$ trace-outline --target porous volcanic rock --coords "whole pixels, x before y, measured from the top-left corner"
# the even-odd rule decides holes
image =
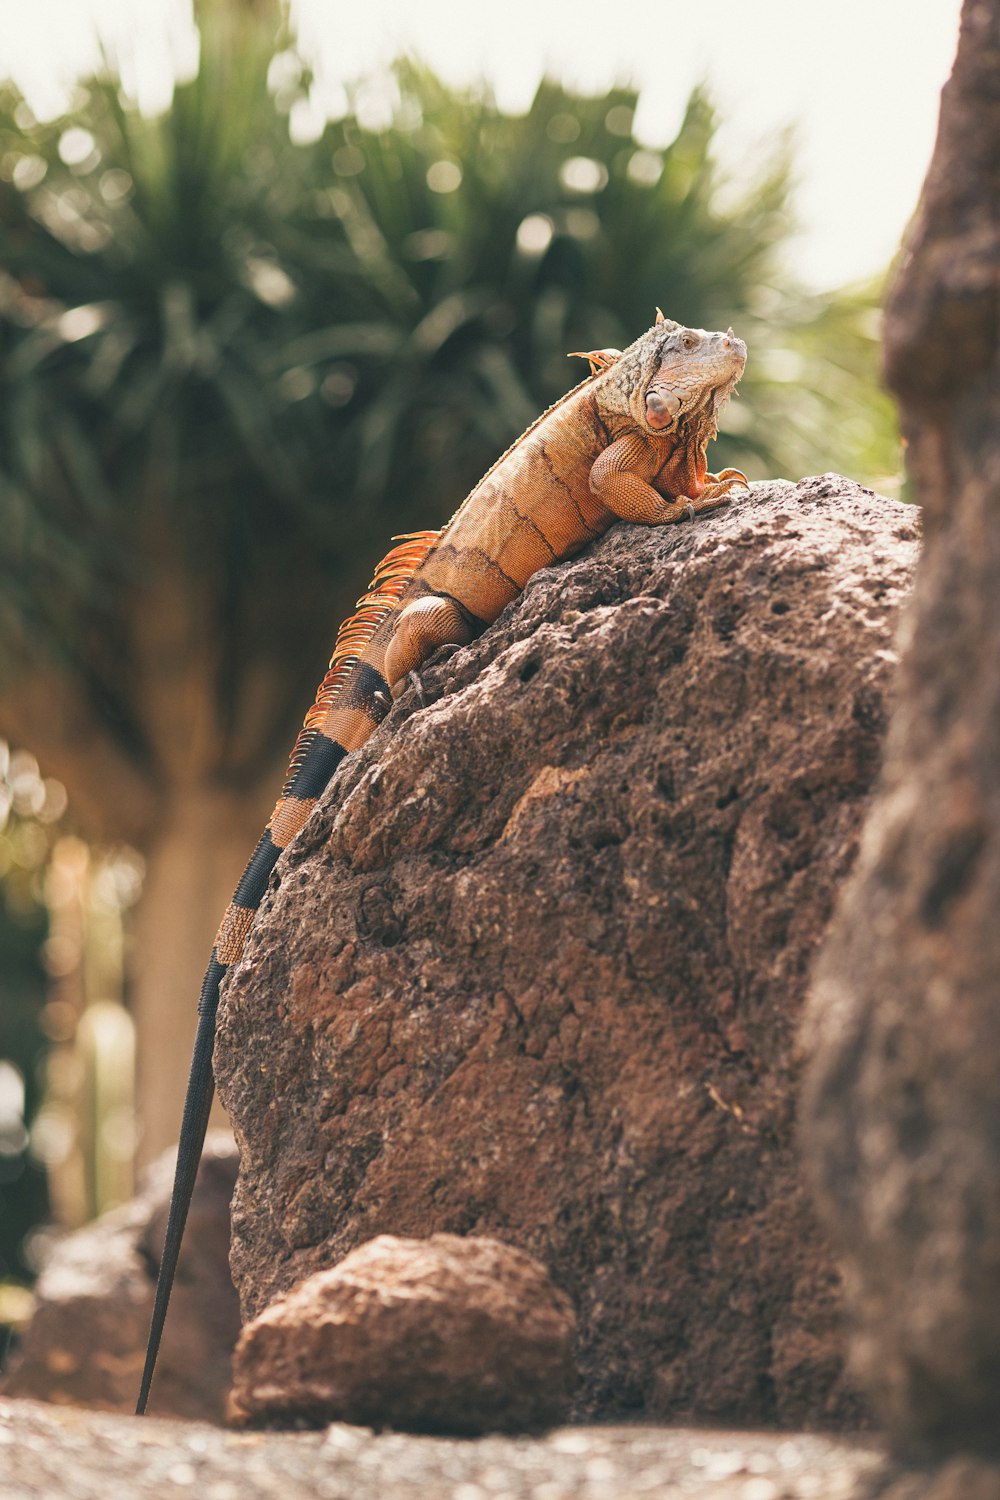
[[[231,1263],[246,1317],[374,1235],[490,1234],[535,1254],[578,1309],[579,1414],[683,1416],[747,1423],[856,1422],[860,1410],[842,1375],[838,1276],[800,1188],[794,1143],[798,1023],[808,970],[855,848],[880,752],[897,619],[917,553],[917,513],[830,474],[796,484],[773,481],[695,523],[661,529],[619,526],[574,562],[541,572],[483,638],[422,672],[424,705],[410,690],[369,743],[344,764],[307,827],[279,864],[243,960],[224,990],[216,1052],[217,1082],[242,1144]]]
[[[173,1175],[174,1153],[170,1151],[149,1168],[145,1190],[133,1200],[62,1240],[36,1284],[36,1309],[2,1383],[4,1393],[130,1413],[134,1410],[142,1368]],[[228,1272],[229,1208],[238,1165],[235,1146],[227,1131],[209,1135],[193,1197],[149,1408],[158,1414],[222,1420],[230,1374],[230,1357],[240,1326],[238,1301]]]
[[[244,1329],[235,1352],[230,1417],[238,1422],[269,1423],[300,1419],[472,1436],[492,1431],[539,1431],[566,1417],[574,1376],[572,1353],[575,1318],[570,1302],[535,1258],[493,1239],[439,1234],[422,1241],[381,1236],[351,1252],[336,1268],[312,1275],[270,1306]]]

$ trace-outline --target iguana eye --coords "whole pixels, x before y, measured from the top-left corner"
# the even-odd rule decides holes
[[[680,341],[683,348],[687,350],[693,349],[698,344],[698,338],[696,334],[689,330],[685,330],[680,336]]]

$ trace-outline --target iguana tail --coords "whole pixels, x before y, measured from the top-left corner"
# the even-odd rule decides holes
[[[244,871],[218,932],[203,982],[198,1008],[198,1024],[183,1111],[174,1180],[136,1415],[145,1413],[214,1093],[212,1056],[221,979],[242,955],[251,925],[278,857],[302,827],[344,756],[372,733],[392,705],[383,678],[365,662],[365,652],[377,630],[395,610],[412,577],[440,535],[437,531],[412,533],[393,539],[400,543],[380,562],[370,585],[353,614],[341,625],[328,669],[294,747],[284,787],[270,819]],[[354,731],[346,745],[332,733],[345,708],[349,709]]]

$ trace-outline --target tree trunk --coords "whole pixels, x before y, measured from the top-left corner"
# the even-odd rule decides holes
[[[41,659],[25,657],[0,706],[0,723],[16,742],[32,748],[47,772],[64,780],[77,826],[101,843],[127,842],[141,854],[147,866],[142,895],[134,916],[128,990],[136,1027],[138,1162],[141,1166],[177,1141],[201,984],[217,927],[276,797],[286,756],[275,759],[276,738],[292,742],[298,718],[288,706],[290,670],[278,652],[256,653],[242,663],[237,682],[227,678],[217,605],[207,578],[191,576],[156,495],[145,500],[148,523],[141,555],[155,559],[130,597],[123,621],[131,653],[129,700],[139,732],[137,744],[124,739],[87,683],[64,676]]]
[[[245,799],[202,787],[177,798],[158,838],[147,848],[143,894],[135,915],[135,941],[142,959],[135,967],[131,1006],[137,1031],[137,1098],[140,1102],[141,1135],[137,1160],[143,1165],[176,1142],[195,1031],[198,996],[217,927],[265,819],[250,820]],[[216,1102],[214,1124],[226,1119]]]
[[[1000,823],[1000,382],[996,360],[1000,247],[1000,0],[966,0],[957,62],[943,96],[939,138],[886,323],[886,370],[900,405],[913,479],[925,512],[927,539],[905,637],[898,705],[890,730],[881,788],[868,822],[863,852],[814,984],[809,1030],[813,1055],[804,1102],[804,1143],[823,1216],[842,1253],[856,1326],[855,1360],[903,1452],[1000,1448]]]

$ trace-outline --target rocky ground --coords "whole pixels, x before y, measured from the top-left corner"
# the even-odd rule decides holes
[[[317,1433],[230,1433],[206,1424],[135,1418],[52,1407],[24,1399],[0,1401],[0,1493],[8,1500],[181,1500],[188,1494],[200,1500],[420,1500],[625,1500],[680,1496],[709,1500],[848,1500],[858,1483],[879,1473],[880,1457],[872,1446],[803,1435],[672,1430],[655,1427],[562,1428],[540,1439],[491,1437],[470,1441],[373,1433],[368,1429],[335,1425]]]

